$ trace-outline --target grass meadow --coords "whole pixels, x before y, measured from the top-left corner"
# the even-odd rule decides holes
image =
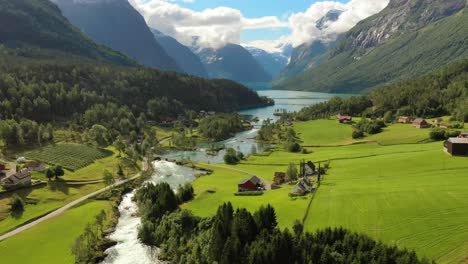
[[[0,254],[2,263],[17,264],[31,263],[38,264],[53,264],[74,263],[74,257],[71,252],[71,246],[76,238],[83,232],[87,223],[92,223],[95,217],[101,210],[105,210],[109,216],[111,213],[111,204],[107,201],[89,201],[84,204],[69,210],[58,216],[48,220],[17,235],[0,242]]]
[[[231,168],[251,172],[271,182],[274,171],[285,171],[289,162],[299,163],[302,159],[316,161],[330,161],[331,167],[315,196],[304,224],[306,230],[313,231],[320,228],[340,226],[368,235],[383,242],[415,250],[421,256],[425,256],[435,260],[439,263],[462,263],[468,259],[468,166],[468,157],[451,157],[442,151],[442,142],[416,143],[428,141],[429,129],[417,129],[409,125],[394,124],[386,128],[382,133],[364,138],[364,143],[351,140],[351,127],[339,124],[334,120],[318,120],[294,124],[295,128],[309,151],[308,154],[283,152],[280,147],[267,156],[252,156],[237,166],[220,165],[223,169],[202,165],[214,170],[214,174],[199,178],[193,184],[197,195],[195,199],[184,206],[198,215],[205,216],[214,214],[219,204],[230,201],[237,207],[245,207],[252,211],[264,204],[271,204],[276,208],[279,225],[283,228],[290,227],[294,220],[303,218],[311,195],[305,200],[292,200],[288,195],[292,187],[288,186],[279,190],[268,191],[261,197],[237,197],[233,195],[239,181],[249,176],[242,173],[232,171],[223,168]],[[332,133],[325,132],[330,125]]]

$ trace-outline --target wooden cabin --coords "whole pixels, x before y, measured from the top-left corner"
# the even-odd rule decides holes
[[[263,184],[261,180],[256,176],[252,176],[251,178],[245,179],[241,181],[238,185],[238,190],[239,192],[252,191],[263,190],[265,189]]]
[[[453,156],[468,156],[468,138],[450,138],[444,142],[444,151]]]
[[[2,185],[7,189],[13,189],[18,187],[27,186],[31,185],[31,174],[28,169],[22,169],[22,170],[3,179],[2,180]]]
[[[412,122],[412,118],[407,116],[400,116],[398,119],[398,123],[407,124],[411,123]]]
[[[413,126],[417,128],[427,128],[432,126],[426,121],[427,120],[420,118],[416,118],[418,119],[415,119],[412,123]]]
[[[282,172],[275,172],[273,180],[273,183],[277,185],[280,185],[286,182],[286,173]]]
[[[337,120],[338,118],[339,123],[351,123],[352,121],[352,116],[346,115],[337,115]]]

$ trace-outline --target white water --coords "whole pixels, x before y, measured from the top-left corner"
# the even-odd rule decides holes
[[[106,250],[108,257],[101,263],[106,264],[139,264],[162,263],[157,258],[157,249],[152,249],[142,244],[138,239],[138,230],[141,220],[137,215],[137,206],[132,200],[135,191],[134,191],[123,196],[123,199],[119,207],[120,216],[116,230],[109,238],[117,242],[117,245]],[[145,183],[156,183],[167,182],[175,190],[179,185],[195,180],[195,175],[203,172],[177,165],[174,163],[163,161],[156,161],[153,163],[154,169],[154,175]]]

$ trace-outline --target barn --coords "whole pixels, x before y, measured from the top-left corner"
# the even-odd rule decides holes
[[[264,186],[261,180],[256,176],[252,176],[251,178],[245,179],[241,181],[238,185],[238,191],[241,192],[250,191],[263,190],[264,188]]]
[[[412,123],[413,126],[417,128],[427,128],[431,126],[425,119],[419,118],[417,119],[415,119]]]
[[[449,138],[448,140],[444,142],[444,151],[453,156],[468,156],[468,138]]]

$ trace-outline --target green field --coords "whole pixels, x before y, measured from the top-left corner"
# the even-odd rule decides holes
[[[2,263],[17,264],[53,264],[74,263],[74,258],[71,252],[71,246],[73,242],[83,231],[87,223],[93,222],[95,217],[101,210],[105,210],[110,214],[111,204],[107,201],[91,201],[85,204],[67,211],[61,215],[48,220],[15,236],[0,242],[0,258]]]
[[[65,168],[72,171],[80,169],[92,164],[95,160],[104,158],[113,155],[111,151],[100,149],[90,146],[79,144],[56,144],[50,145],[22,153],[20,156],[24,156],[28,159],[37,160],[54,165],[60,165]]]
[[[302,143],[303,146],[330,146],[343,145],[350,144],[357,141],[352,139],[352,124],[341,124],[335,119],[328,119],[326,120],[316,120],[304,122],[299,122],[294,124],[294,128],[297,132],[303,142]]]
[[[20,195],[27,202],[24,212],[20,215],[10,215],[10,207],[9,205],[11,193],[0,195],[0,221],[0,235],[12,229],[61,207],[85,195],[105,187],[104,183],[83,185],[78,185],[70,186],[64,183],[58,183],[52,183],[48,186],[47,186],[17,190],[16,193]]]
[[[308,147],[310,154],[287,153],[278,148],[269,156],[252,156],[246,161],[236,166],[220,165],[225,167],[243,170],[260,176],[267,180],[271,180],[275,171],[285,171],[289,162],[299,163],[302,159],[316,161],[331,161],[331,169],[316,194],[305,222],[305,228],[310,231],[329,226],[342,226],[358,232],[365,233],[384,242],[415,250],[419,255],[431,258],[441,263],[460,263],[468,259],[468,157],[452,157],[442,152],[442,142],[415,144],[422,141],[426,143],[429,130],[414,128],[410,125],[391,125],[379,134],[367,137],[363,143],[332,147],[329,145],[352,144],[351,134],[346,132],[347,125],[337,126],[334,120],[319,120],[295,124],[296,130],[300,133],[305,145],[325,147]],[[233,197],[238,182],[247,175],[213,167],[215,173],[196,180],[194,185],[197,195],[194,201],[187,204],[186,208],[192,209],[197,215],[213,215],[218,205],[226,201],[232,201],[235,206],[242,206],[254,210],[262,204],[270,203],[276,208],[280,227],[291,227],[290,223],[296,219],[302,219],[307,205],[306,201],[291,201],[285,188],[280,190],[268,191],[262,197]],[[327,124],[332,126],[333,133],[325,134]],[[205,191],[209,189],[217,190],[213,195]]]
[[[208,165],[201,165],[207,169],[216,170],[213,174],[201,177],[193,183],[196,195],[196,200],[184,205],[184,207],[193,211],[196,215],[203,216],[210,216],[215,214],[219,204],[230,201],[234,207],[245,208],[251,211],[255,211],[263,204],[271,204],[275,206],[280,227],[290,227],[296,219],[302,219],[304,212],[307,207],[309,201],[309,197],[293,198],[287,197],[293,187],[289,185],[285,185],[281,188],[276,190],[267,191],[261,196],[236,196],[233,194],[237,192],[237,184],[242,180],[251,177],[246,174],[221,168],[215,167]]]

